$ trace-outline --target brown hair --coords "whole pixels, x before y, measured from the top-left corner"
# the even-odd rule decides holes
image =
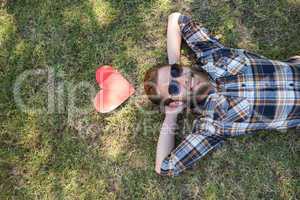
[[[157,104],[159,105],[162,101],[163,100],[159,93],[158,94],[157,87],[158,71],[160,68],[170,66],[166,64],[158,64],[150,69],[145,73],[144,80],[144,88],[145,92],[150,100],[155,104]],[[165,101],[164,99],[164,104],[167,105],[173,101],[170,99],[166,99]]]

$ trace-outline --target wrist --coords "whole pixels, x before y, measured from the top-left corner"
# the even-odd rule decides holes
[[[174,130],[176,129],[177,123],[177,115],[166,115],[162,127],[160,134],[175,134]]]
[[[178,113],[166,113],[165,115],[165,119],[169,121],[176,121],[177,119]]]

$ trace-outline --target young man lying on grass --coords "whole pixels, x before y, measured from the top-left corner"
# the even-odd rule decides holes
[[[184,16],[179,13],[173,13],[168,17],[167,46],[169,64],[157,66],[147,72],[145,76],[145,91],[151,101],[164,106],[165,118],[161,130],[157,146],[156,161],[155,169],[158,174],[171,176],[178,175],[183,171],[191,166],[210,151],[220,145],[225,138],[247,134],[259,130],[285,129],[297,126],[300,122],[300,58],[296,56],[285,62],[271,60],[259,55],[254,54],[242,49],[231,49],[222,45],[203,27],[188,16]],[[177,116],[187,105],[196,114],[192,131],[175,149],[174,145],[174,130],[176,126]],[[198,65],[191,68],[179,66],[181,38],[183,38],[196,55]]]

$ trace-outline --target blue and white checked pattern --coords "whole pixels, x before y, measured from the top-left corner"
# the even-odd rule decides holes
[[[177,175],[184,170],[192,166],[194,163],[223,142],[226,137],[242,135],[258,130],[286,129],[300,124],[300,66],[295,64],[272,60],[266,58],[246,51],[242,49],[236,49],[226,48],[210,35],[207,30],[187,16],[181,15],[179,19],[179,24],[182,36],[189,46],[195,53],[199,62],[199,67],[205,70],[210,76],[210,81],[214,86],[214,90],[209,94],[201,108],[194,122],[192,133],[185,138],[178,147],[171,152],[169,156],[164,159],[161,168],[161,174],[170,176]]]

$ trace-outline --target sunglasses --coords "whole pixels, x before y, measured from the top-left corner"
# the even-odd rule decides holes
[[[180,65],[176,64],[173,64],[171,65],[170,74],[172,78],[177,78],[188,73],[190,73],[191,72],[183,73],[183,69]],[[180,83],[177,81],[172,79],[169,84],[168,89],[168,91],[171,96],[174,96],[180,94]]]

